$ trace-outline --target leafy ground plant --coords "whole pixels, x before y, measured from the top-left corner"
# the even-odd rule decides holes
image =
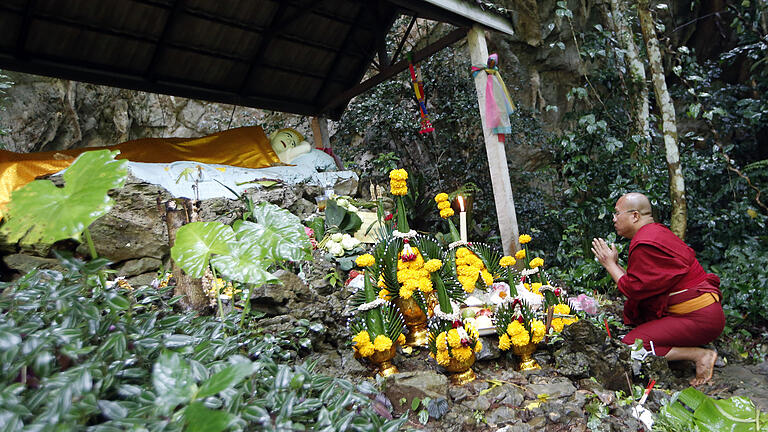
[[[145,431],[302,430],[396,431],[407,419],[386,420],[371,409],[372,387],[312,373],[312,364],[295,365],[280,364],[278,359],[291,345],[291,340],[279,341],[280,336],[270,336],[269,341],[256,330],[238,328],[232,320],[219,321],[213,317],[173,313],[172,306],[179,298],[170,296],[171,288],[157,289],[150,287],[128,290],[116,284],[104,290],[95,290],[97,275],[107,260],[99,259],[86,263],[75,259],[62,259],[67,272],[32,271],[17,281],[0,285],[0,420],[4,430],[83,430],[98,431],[141,430]]]

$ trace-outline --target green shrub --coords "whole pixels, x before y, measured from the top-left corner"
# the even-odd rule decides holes
[[[168,430],[208,431],[235,430],[395,430],[407,419],[385,420],[371,409],[369,396],[376,391],[369,385],[357,386],[350,382],[312,373],[312,364],[290,365],[280,363],[281,359],[295,358],[300,350],[310,348],[302,335],[322,328],[311,324],[284,335],[263,335],[257,328],[240,329],[231,315],[220,321],[213,317],[174,313],[172,306],[180,297],[172,297],[168,288],[126,290],[118,284],[99,290],[98,273],[107,262],[101,258],[87,263],[65,258],[66,273],[35,269],[17,281],[0,285],[0,421],[7,430],[72,430],[113,431],[130,429],[151,431]]]

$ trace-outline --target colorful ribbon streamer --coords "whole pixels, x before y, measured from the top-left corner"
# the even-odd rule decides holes
[[[504,135],[512,133],[510,117],[515,108],[505,84],[498,70],[498,55],[494,53],[489,56],[487,62],[487,66],[471,66],[472,77],[483,71],[487,74],[485,107],[486,115],[486,126],[494,133],[498,134],[498,138],[501,143],[505,141]]]
[[[412,57],[410,53],[407,56],[409,63],[409,69],[414,90],[419,107],[421,122],[421,129],[418,133],[423,134],[433,132],[434,128],[431,123],[427,110],[426,103],[426,97],[424,91],[423,79],[422,79],[420,66],[414,66],[412,62]]]

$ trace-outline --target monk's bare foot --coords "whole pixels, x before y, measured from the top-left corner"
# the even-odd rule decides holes
[[[713,369],[718,356],[716,351],[707,349],[695,360],[696,368],[696,377],[689,382],[693,386],[698,386],[706,383],[710,381],[713,375]]]

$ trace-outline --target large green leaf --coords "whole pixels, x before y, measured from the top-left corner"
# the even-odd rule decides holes
[[[193,402],[184,410],[184,417],[186,425],[185,431],[190,432],[218,432],[224,430],[229,423],[230,418],[230,414],[224,411],[207,409],[201,402]]]
[[[692,429],[696,426],[700,431],[764,432],[768,431],[768,416],[760,412],[748,398],[738,396],[725,400],[717,400],[707,397],[704,393],[690,386],[681,392],[676,401],[665,407],[660,414],[662,421],[668,423],[677,429]]]
[[[9,241],[15,242],[24,237],[24,242],[33,243],[50,243],[69,238],[79,240],[82,232],[94,221],[109,211],[115,203],[106,193],[124,184],[127,173],[126,160],[114,160],[119,151],[100,150],[81,154],[63,175],[64,185],[61,189],[48,180],[36,180],[13,192],[11,201],[8,205],[7,221],[0,230],[7,236]]]
[[[253,364],[249,361],[234,364],[227,366],[212,376],[205,382],[201,386],[195,398],[203,398],[214,395],[232,386],[237,384],[246,377],[253,373],[254,369]]]
[[[188,363],[176,353],[163,352],[154,366],[152,376],[152,383],[157,395],[156,402],[162,408],[164,412],[168,413],[179,404],[187,402],[191,399],[198,389],[195,383]]]
[[[228,243],[235,241],[235,234],[231,227],[218,222],[194,222],[183,226],[177,230],[175,243],[171,250],[171,257],[189,276],[197,278],[202,276],[208,264],[212,254],[224,255],[230,253]]]
[[[267,271],[267,265],[262,259],[261,253],[263,251],[259,243],[242,242],[230,242],[229,247],[230,253],[225,255],[217,255],[211,259],[211,264],[219,271],[223,278],[240,282],[260,285],[275,279],[271,273]]]
[[[262,243],[262,247],[268,248],[265,257],[271,261],[287,260],[298,261],[311,259],[311,245],[299,218],[288,211],[270,203],[261,203],[254,208],[253,215],[258,223],[254,224],[245,222],[238,226],[238,239],[248,241],[244,237],[252,235],[245,233],[252,231]]]

